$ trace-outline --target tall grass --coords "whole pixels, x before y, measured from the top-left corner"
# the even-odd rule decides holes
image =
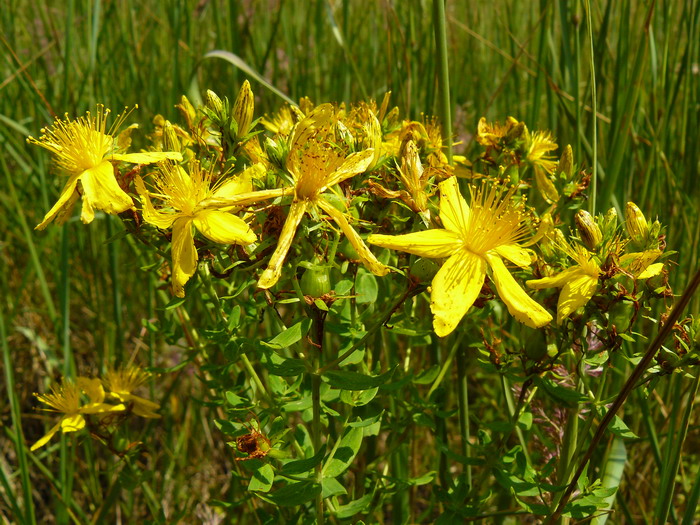
[[[70,375],[126,358],[144,348],[173,364],[191,357],[154,335],[151,322],[167,332],[184,326],[196,345],[196,334],[183,310],[164,307],[171,300],[163,290],[153,291],[152,275],[139,269],[154,263],[138,244],[118,237],[120,226],[107,218],[87,229],[73,223],[39,233],[33,231],[59,190],[43,152],[24,143],[56,114],[80,114],[98,102],[114,109],[139,104],[135,119],[145,122],[157,112],[176,120],[175,105],[183,93],[197,101],[197,87],[233,97],[246,75],[226,60],[203,57],[212,50],[229,51],[293,100],[307,95],[315,102],[381,98],[387,90],[404,115],[440,114],[438,72],[431,1],[316,0],[212,1],[170,0],[159,2],[72,0],[65,2],[8,0],[0,11],[0,186],[0,271],[5,382],[1,398],[10,402],[1,411],[0,446],[6,459],[0,465],[0,515],[26,524],[50,514],[59,522],[111,519],[116,511],[126,521],[150,511],[153,520],[206,519],[209,500],[236,500],[229,473],[219,467],[230,453],[216,435],[200,397],[201,383],[184,369],[173,375],[166,394],[170,408],[161,425],[145,427],[142,433],[157,432],[164,448],[145,461],[160,473],[148,480],[131,464],[134,485],[142,488],[130,494],[109,468],[77,480],[71,470],[76,452],[67,442],[33,456],[18,443],[41,435],[43,424],[33,409],[31,393],[63,373]],[[560,146],[572,144],[575,158],[588,168],[597,159],[597,211],[634,200],[649,217],[658,216],[667,227],[667,248],[678,252],[671,285],[680,293],[700,263],[700,186],[697,182],[700,159],[700,2],[617,0],[585,3],[549,0],[446,3],[445,9],[455,154],[471,151],[478,117],[502,121],[508,114],[554,132]],[[690,410],[698,383],[677,376],[651,400],[638,397],[630,426],[642,439],[627,448],[627,469],[617,500],[622,523],[654,522],[660,516],[690,524],[697,516],[685,508],[699,499],[698,418]],[[492,386],[470,384],[470,405],[477,415],[488,409]],[[283,100],[261,85],[255,85],[257,115],[275,110]],[[621,386],[627,373],[622,369],[609,372]],[[209,314],[191,299],[192,316]],[[92,445],[87,441],[81,457],[90,463]],[[688,310],[698,313],[700,302],[696,296]],[[57,469],[41,467],[58,456]],[[236,464],[234,478],[247,476]]]

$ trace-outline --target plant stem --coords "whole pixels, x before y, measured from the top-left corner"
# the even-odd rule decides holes
[[[560,517],[574,490],[578,480],[582,474],[588,462],[591,458],[607,427],[634,388],[661,346],[663,342],[673,329],[674,325],[689,302],[700,284],[700,269],[698,269],[680,298],[669,314],[661,329],[648,348],[645,354],[634,369],[622,388],[620,393],[613,403],[598,427],[589,447],[583,457],[566,490],[559,501],[555,511],[546,522],[552,524]]]
[[[459,413],[460,431],[462,447],[461,451],[463,456],[469,458],[471,450],[469,446],[470,440],[469,417],[469,405],[467,375],[467,348],[462,347],[457,350],[457,364],[459,383],[459,391],[458,395],[459,405]],[[472,485],[472,473],[471,464],[466,464],[466,478],[470,490]]]
[[[446,28],[444,0],[433,0],[433,21],[438,62],[439,97],[440,105],[440,115],[443,126],[443,132],[448,163],[452,165],[452,133],[451,110],[449,78]]]
[[[595,68],[595,62],[592,27],[592,19],[590,5],[590,0],[585,0],[585,6],[587,21],[587,26],[590,48],[590,65],[592,104],[591,104],[593,121],[592,134],[592,171],[591,188],[589,206],[589,212],[594,216],[596,212],[597,178],[597,100]]]

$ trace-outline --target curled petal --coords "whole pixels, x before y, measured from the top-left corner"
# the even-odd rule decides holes
[[[289,213],[281,232],[276,249],[271,258],[266,269],[265,269],[258,282],[258,288],[267,289],[273,286],[279,279],[284,261],[293,241],[298,226],[308,206],[308,201],[292,202]]]
[[[236,216],[226,212],[217,210],[202,210],[195,215],[193,222],[196,228],[206,237],[214,242],[222,244],[250,244],[256,241],[256,237],[248,225],[243,220]]]
[[[359,257],[367,268],[375,275],[382,276],[388,273],[388,268],[376,259],[354,228],[349,224],[344,214],[322,198],[317,201],[318,206],[322,209],[336,222],[355,249]]]
[[[368,242],[380,247],[402,251],[423,257],[434,258],[445,258],[450,256],[459,251],[463,244],[459,235],[453,231],[441,229],[433,229],[429,230],[394,236],[390,235],[379,235],[375,234],[368,237]]]
[[[192,231],[191,218],[187,217],[181,217],[174,221],[172,236],[172,283],[173,293],[179,297],[185,297],[184,286],[191,276],[195,273],[198,257],[194,244]]]
[[[439,184],[440,196],[440,218],[447,230],[456,231],[466,231],[470,213],[470,209],[460,192],[457,179],[455,177],[451,177]]]
[[[93,168],[86,170],[81,174],[80,179],[84,192],[83,197],[84,205],[88,203],[88,209],[92,208],[102,210],[109,214],[117,214],[126,211],[134,206],[133,202],[130,196],[120,187],[115,178],[112,164],[108,161],[104,161]],[[89,210],[82,218],[84,223],[90,223],[93,217]]]
[[[202,208],[213,208],[224,209],[236,207],[241,207],[251,205],[262,201],[293,194],[294,188],[277,188],[238,194],[227,198],[214,198],[205,200],[199,203]]]
[[[74,414],[72,415],[67,415],[61,420],[60,425],[62,432],[74,432],[80,430],[85,427],[86,423],[84,417],[79,414]]]
[[[439,337],[444,337],[453,331],[479,295],[486,276],[486,261],[481,257],[465,250],[461,250],[449,258],[443,265],[432,281],[431,302],[431,310],[434,315],[433,326],[436,333]]]
[[[552,316],[538,303],[531,298],[514,279],[499,256],[487,254],[487,260],[492,270],[493,279],[500,297],[506,305],[510,314],[515,317],[518,321],[532,328],[539,328],[547,324],[552,320]]]
[[[589,301],[597,289],[598,279],[582,272],[578,275],[568,280],[562,289],[559,297],[557,309],[557,323],[560,324],[570,315]]]
[[[81,175],[80,173],[71,176],[63,189],[59,198],[52,208],[45,215],[41,223],[34,228],[38,230],[43,230],[57,215],[61,214],[61,216],[66,217],[77,199],[78,194],[76,190],[77,183]]]
[[[150,164],[168,160],[179,162],[183,160],[181,152],[142,152],[141,153],[115,154],[109,156],[109,160],[125,162],[137,164]]]
[[[522,268],[527,268],[532,264],[533,258],[531,251],[516,244],[507,244],[496,247],[494,250],[500,256],[505,258],[514,264]]]

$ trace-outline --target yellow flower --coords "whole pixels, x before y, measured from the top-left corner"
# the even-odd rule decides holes
[[[182,160],[181,154],[176,152],[155,152],[124,154],[119,152],[122,148],[113,135],[116,130],[123,122],[127,115],[126,111],[119,116],[108,131],[105,124],[111,111],[98,104],[96,115],[88,114],[71,121],[66,114],[65,120],[56,119],[52,127],[42,129],[42,135],[38,140],[29,136],[27,141],[45,148],[56,155],[58,165],[69,177],[57,202],[45,216],[36,229],[43,229],[58,216],[58,223],[65,222],[79,196],[78,181],[81,185],[83,200],[81,219],[85,225],[93,221],[95,208],[110,214],[117,214],[134,207],[132,199],[119,185],[114,175],[113,161],[147,164],[169,159],[178,161]]]
[[[478,143],[485,147],[498,147],[500,143],[505,137],[513,132],[518,126],[522,132],[522,124],[512,117],[508,117],[505,123],[501,124],[497,122],[493,123],[488,123],[484,117],[481,117],[478,123],[477,130],[476,139]]]
[[[555,186],[549,177],[554,171],[557,165],[557,160],[548,153],[551,151],[556,150],[557,146],[550,132],[546,131],[539,131],[532,134],[529,142],[526,160],[532,165],[535,175],[535,179],[538,189],[546,200],[551,203],[559,200],[559,195]]]
[[[561,272],[557,275],[540,279],[528,280],[526,284],[533,289],[539,289],[555,287],[562,288],[559,296],[557,310],[557,323],[560,324],[580,307],[585,305],[592,297],[597,290],[598,282],[601,271],[592,254],[581,245],[571,246],[566,243],[561,243],[560,246],[577,264]]]
[[[38,400],[52,407],[45,410],[63,413],[62,419],[31,447],[31,451],[35,451],[46,444],[56,433],[59,429],[63,432],[75,432],[85,427],[85,421],[84,414],[98,414],[125,411],[124,404],[112,405],[103,403],[105,394],[99,380],[82,377],[78,377],[76,382],[64,380],[60,386],[52,386],[51,393],[43,394],[35,394]],[[81,393],[85,393],[91,402],[82,404]]]
[[[267,289],[273,286],[280,277],[283,263],[291,246],[298,226],[304,214],[316,207],[327,213],[348,238],[366,267],[376,275],[385,275],[389,270],[379,262],[349,223],[344,214],[336,209],[326,198],[326,193],[331,187],[360,173],[364,172],[373,160],[374,152],[370,149],[346,156],[331,143],[332,120],[334,111],[330,104],[323,104],[317,108],[298,124],[292,137],[287,167],[293,178],[294,198],[287,218],[281,232],[277,247],[271,258],[258,283],[259,288]]]
[[[195,272],[198,258],[194,243],[192,226],[213,242],[224,244],[249,244],[255,242],[256,236],[245,222],[228,211],[239,202],[234,199],[244,193],[249,195],[252,189],[251,174],[257,167],[250,168],[238,177],[229,179],[219,185],[211,186],[212,172],[202,169],[197,161],[192,161],[189,165],[189,173],[181,166],[170,163],[162,164],[154,181],[157,193],[147,192],[142,178],[136,177],[135,184],[138,192],[142,199],[144,221],[161,229],[172,228],[172,283],[173,293],[179,297],[184,297],[184,285]],[[151,197],[159,199],[164,203],[160,210],[156,210],[151,201]],[[225,202],[226,206],[221,205],[221,201]],[[217,209],[226,207],[228,210]]]
[[[147,418],[158,418],[161,416],[153,412],[161,407],[158,404],[134,394],[132,392],[150,377],[149,373],[138,367],[133,366],[116,370],[110,369],[106,373],[102,383],[109,391],[109,396],[115,398],[125,404],[133,403],[133,413],[139,416]]]
[[[457,181],[454,177],[440,183],[440,217],[446,229],[435,229],[395,236],[381,235],[371,235],[368,239],[369,243],[387,248],[400,250],[423,257],[447,259],[432,281],[431,300],[431,310],[434,315],[433,325],[437,336],[444,337],[454,330],[477,298],[482,288],[489,267],[499,295],[515,318],[526,325],[536,328],[546,325],[553,318],[544,308],[527,295],[514,279],[502,261],[502,257],[523,268],[531,265],[531,257],[528,251],[518,244],[524,235],[521,207],[512,202],[512,189],[504,196],[494,188],[489,191],[484,187],[474,191],[470,208],[460,193]]]

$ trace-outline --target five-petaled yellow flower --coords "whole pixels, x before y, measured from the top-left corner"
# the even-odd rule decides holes
[[[292,140],[286,167],[294,179],[294,198],[280,235],[277,247],[257,284],[260,288],[267,289],[273,286],[279,279],[284,261],[293,241],[298,226],[304,214],[317,207],[327,214],[341,229],[357,252],[361,260],[370,271],[376,275],[385,275],[389,270],[377,260],[348,221],[343,213],[335,208],[325,197],[326,192],[335,185],[365,171],[374,159],[374,151],[369,149],[347,156],[332,143],[330,135],[332,130],[334,111],[330,104],[322,104],[296,125]]]
[[[49,211],[36,229],[42,230],[58,216],[57,222],[61,223],[68,219],[81,192],[83,199],[81,218],[83,223],[88,224],[94,219],[95,208],[110,214],[118,214],[134,207],[132,199],[120,186],[115,177],[112,162],[127,162],[139,164],[148,164],[168,159],[178,161],[183,160],[179,152],[168,152],[120,153],[126,145],[113,135],[127,116],[126,110],[119,116],[107,132],[106,123],[110,111],[99,104],[94,117],[88,112],[86,116],[72,120],[66,115],[65,120],[56,119],[52,127],[42,129],[42,135],[38,140],[30,136],[27,141],[45,148],[55,154],[59,166],[69,178],[57,202]]]
[[[580,245],[570,246],[567,242],[560,245],[562,250],[574,260],[577,264],[561,272],[555,276],[532,280],[528,280],[526,284],[531,288],[538,289],[557,287],[562,288],[559,296],[557,308],[557,325],[561,323],[580,307],[586,304],[592,297],[596,291],[601,270],[593,255],[584,247]]]
[[[86,424],[84,414],[98,414],[125,411],[124,404],[112,405],[104,403],[105,393],[99,380],[82,377],[78,377],[76,382],[64,380],[60,386],[52,386],[51,393],[43,394],[35,394],[38,400],[53,408],[44,410],[59,412],[64,414],[59,422],[31,447],[31,451],[35,451],[46,444],[56,433],[59,429],[63,432],[73,432],[83,429]],[[81,393],[85,393],[91,402],[84,404],[81,399]]]
[[[133,366],[117,369],[111,369],[107,371],[102,381],[103,385],[109,392],[109,396],[115,398],[125,404],[132,404],[133,413],[144,418],[158,418],[161,416],[153,411],[160,409],[158,404],[142,397],[133,394],[132,392],[150,377],[149,373],[138,367]]]
[[[154,177],[155,192],[148,192],[143,181],[139,176],[134,180],[143,205],[143,217],[146,222],[162,229],[172,228],[172,283],[173,293],[179,297],[184,297],[184,285],[195,272],[198,258],[193,236],[193,226],[211,241],[222,244],[252,244],[257,238],[246,222],[230,212],[231,207],[236,205],[235,197],[252,190],[251,173],[259,168],[256,164],[237,177],[229,179],[220,184],[211,186],[213,171],[202,169],[198,162],[192,160],[189,164],[189,173],[181,166],[170,163],[164,163],[159,166],[159,174]],[[157,198],[163,202],[163,206],[157,211],[150,198]],[[216,209],[222,207],[219,201],[227,201],[227,209]]]
[[[484,186],[473,190],[471,208],[460,193],[456,178],[450,178],[439,184],[440,194],[440,217],[445,228],[428,230],[395,236],[381,235],[370,235],[368,242],[382,247],[399,250],[424,257],[447,259],[432,281],[431,300],[431,309],[434,315],[433,325],[437,336],[444,337],[452,332],[475,301],[481,290],[489,267],[499,295],[515,318],[526,325],[536,328],[546,325],[553,318],[544,308],[528,296],[512,276],[502,260],[502,256],[523,269],[531,264],[531,254],[517,243],[523,238],[525,231],[522,221],[522,207],[512,201],[513,189],[504,195],[494,187],[489,190]]]

